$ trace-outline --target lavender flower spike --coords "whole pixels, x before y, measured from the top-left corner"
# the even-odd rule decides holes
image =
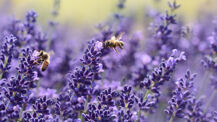
[[[145,96],[144,99],[146,99],[146,98],[149,93],[150,92],[154,93],[158,96],[160,95],[160,91],[159,90],[161,85],[163,85],[165,81],[171,80],[170,79],[171,75],[173,72],[177,63],[181,61],[187,60],[186,59],[186,55],[185,57],[184,52],[180,52],[175,49],[172,52],[171,56],[165,61],[162,62],[159,67],[155,68],[153,72],[149,75],[145,79],[140,85],[140,86],[144,87],[149,90],[147,91]]]
[[[12,35],[8,35],[10,36],[7,36],[3,39],[5,39],[5,44],[4,42],[3,47],[1,51],[0,58],[0,79],[5,78],[7,78],[8,72],[8,71],[11,67],[10,66],[12,60],[13,52],[14,51],[16,38]]]
[[[185,111],[184,113],[187,104],[192,98],[193,97],[191,93],[191,89],[193,88],[193,82],[191,82],[195,79],[196,75],[197,74],[190,74],[190,71],[187,71],[185,78],[182,78],[176,82],[176,88],[171,99],[170,99],[168,103],[168,107],[165,110],[165,111],[170,117],[170,122],[173,122],[173,119],[176,117],[180,118],[184,118],[185,114]]]

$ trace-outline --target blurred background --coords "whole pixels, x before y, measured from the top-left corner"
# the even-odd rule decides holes
[[[30,10],[34,10],[38,12],[39,16],[39,20],[42,24],[46,24],[49,20],[53,19],[51,14],[55,7],[59,10],[59,15],[55,18],[58,22],[66,24],[68,23],[73,25],[80,26],[86,26],[93,27],[93,25],[98,23],[102,21],[111,16],[113,12],[117,11],[116,5],[119,1],[117,0],[0,0],[1,13],[6,13],[14,16],[17,18],[24,18],[26,11]],[[214,12],[217,8],[216,0],[177,0],[177,4],[178,2],[182,6],[177,12],[182,15],[185,21],[190,22],[195,19],[199,16],[201,12]],[[126,0],[126,8],[122,11],[125,13],[132,13],[137,14],[138,19],[144,17],[145,10],[152,7],[158,10],[164,11],[168,8],[167,4],[168,0]]]
[[[209,42],[213,43],[216,39],[217,31],[217,20],[216,16],[217,6],[217,0],[130,0],[126,0],[126,4],[121,0],[0,0],[0,32],[2,31],[3,35],[5,30],[15,35],[20,43],[19,49],[30,47],[35,50],[43,50],[50,53],[51,62],[48,69],[43,73],[38,71],[40,79],[38,85],[40,89],[35,89],[35,94],[49,93],[50,88],[56,96],[56,89],[59,93],[63,88],[68,87],[66,83],[73,81],[71,74],[78,67],[84,67],[80,60],[84,55],[83,53],[88,45],[86,42],[92,39],[102,41],[109,40],[112,36],[116,36],[123,32],[124,49],[120,50],[120,54],[116,53],[112,50],[106,49],[103,53],[103,62],[99,67],[106,71],[102,74],[102,81],[90,85],[98,85],[96,89],[102,90],[110,87],[120,90],[122,86],[135,84],[135,89],[139,91],[144,92],[139,86],[145,77],[150,78],[147,74],[160,64],[161,60],[167,57],[172,49],[185,50],[188,60],[179,66],[171,81],[175,81],[184,75],[185,69],[190,69],[194,73],[198,73],[198,79],[195,85],[195,89],[199,91],[198,96],[207,99],[209,98],[210,94],[214,93],[208,82],[209,76],[214,75],[213,79],[216,80],[216,71],[207,70],[201,65],[201,61],[206,54],[207,62],[213,59],[216,67],[216,49],[213,57],[207,54],[213,53]],[[166,114],[162,114],[167,105],[170,96],[174,88],[175,82],[168,82],[162,89],[162,94],[160,99],[163,101],[160,106],[159,111],[148,118],[152,122],[166,120]],[[34,26],[34,34],[27,31],[32,29],[27,28],[29,23],[27,14],[31,17],[38,20],[29,24]],[[172,3],[176,1],[181,7],[175,11],[167,5],[169,1]],[[15,66],[10,75],[13,76],[17,71]],[[122,1],[124,7],[116,6]],[[11,64],[18,65],[17,59]],[[2,47],[1,34],[0,33],[0,44]],[[214,111],[217,107],[213,101]],[[212,99],[207,104],[207,106],[212,103]],[[172,59],[167,61],[173,64]],[[92,61],[97,58],[91,58]],[[172,16],[176,13],[176,17]],[[80,82],[78,86],[80,89]]]
[[[149,24],[152,22],[147,18],[147,13],[153,13],[149,11],[155,12],[159,11],[163,13],[170,8],[168,6],[168,1],[172,2],[173,0],[126,0],[125,7],[121,11],[117,8],[117,4],[122,0],[0,0],[0,17],[4,17],[4,15],[20,20],[24,20],[27,11],[32,10],[36,11],[38,14],[37,22],[40,26],[48,35],[52,33],[52,29],[49,28],[50,21],[58,23],[58,29],[62,34],[61,40],[66,40],[71,43],[75,43],[79,44],[74,48],[74,53],[77,55],[82,47],[82,43],[76,43],[79,42],[86,42],[90,40],[93,36],[95,34],[99,33],[99,29],[95,29],[98,24],[109,22],[106,20],[112,20],[114,13],[121,13],[122,15],[126,15],[133,18],[134,24],[135,25],[132,31],[141,31],[145,35]],[[217,9],[216,0],[177,0],[177,3],[182,6],[174,13],[178,15],[178,17],[185,25],[193,27],[195,22],[200,23],[199,18],[207,18],[203,15],[209,16],[209,14],[213,14]],[[67,42],[61,43],[62,44],[69,45]],[[5,21],[9,21],[6,18]]]

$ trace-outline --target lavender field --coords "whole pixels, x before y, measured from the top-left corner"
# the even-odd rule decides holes
[[[72,27],[56,19],[59,15],[61,0],[54,0],[53,9],[51,13],[52,19],[42,24],[38,19],[41,15],[36,10],[32,9],[27,11],[23,18],[18,18],[0,11],[0,122],[217,122],[217,13],[208,11],[204,12],[198,10],[199,16],[189,22],[178,12],[186,4],[180,4],[178,0],[170,0],[163,11],[153,8],[144,8],[145,13],[143,17],[133,12],[123,12],[126,8],[126,0],[117,0],[111,15],[106,20],[92,24],[93,29],[83,27],[82,33],[78,33],[79,25]],[[136,20],[140,17],[140,21]]]

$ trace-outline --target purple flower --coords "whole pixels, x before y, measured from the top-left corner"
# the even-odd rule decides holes
[[[51,109],[48,107],[54,104],[54,103],[51,99],[47,99],[47,97],[45,96],[43,97],[42,97],[36,100],[34,104],[33,105],[33,111],[37,112],[38,113],[42,113],[42,115],[47,115],[51,113],[52,112],[48,109]]]
[[[135,102],[136,100],[135,95],[132,90],[132,87],[130,86],[124,86],[124,87],[120,94],[119,93],[120,100],[117,101],[117,105],[121,107],[119,108],[118,113],[118,121],[134,121],[133,118],[133,114],[132,110]]]
[[[185,110],[188,103],[192,98],[192,91],[193,85],[192,81],[195,79],[196,75],[197,74],[191,74],[190,71],[187,71],[187,72],[184,79],[181,78],[180,80],[176,82],[176,88],[173,93],[172,97],[168,102],[168,106],[165,110],[165,111],[170,117],[170,121],[173,121],[174,117],[183,118],[184,118],[185,114]]]
[[[60,0],[55,0],[52,16],[55,17],[50,20],[47,28],[42,26],[38,22],[38,14],[32,10],[27,12],[25,18],[22,20],[13,19],[7,22],[3,20],[6,12],[0,12],[0,38],[1,42],[0,55],[0,121],[46,122],[44,121],[55,122],[63,121],[68,122],[126,122],[167,121],[168,117],[171,121],[184,121],[195,122],[199,121],[208,122],[217,121],[217,115],[215,103],[215,98],[217,91],[217,82],[216,78],[217,70],[217,25],[216,21],[210,21],[214,15],[208,15],[204,16],[202,11],[197,23],[192,23],[192,28],[185,23],[179,16],[173,13],[181,6],[175,0],[168,2],[169,10],[164,13],[154,10],[150,12],[150,8],[146,8],[149,12],[145,18],[138,17],[133,11],[123,12],[127,0],[118,0],[115,12],[105,21],[97,27],[99,32],[92,37],[92,41],[84,43],[79,40],[87,40],[95,31],[91,32],[85,27],[81,34],[74,25],[75,29],[57,24],[55,18],[59,13],[61,3]],[[124,43],[123,49],[118,53],[109,48],[104,48],[104,41],[123,34],[121,39]],[[37,64],[43,62],[38,55],[41,50],[49,53],[50,57],[50,62],[45,72],[40,71],[41,64]],[[183,78],[176,80],[186,71],[186,67],[198,73],[197,85],[192,83],[196,75],[187,71]],[[206,71],[200,67],[200,62],[201,58]],[[197,89],[202,92],[195,96],[195,93]],[[204,81],[211,80],[211,86]],[[46,32],[40,29],[45,28]],[[187,63],[180,63],[185,60]]]
[[[124,7],[124,3],[125,5],[126,0],[119,0],[119,2],[117,6],[119,9],[123,9]]]
[[[43,114],[37,114],[37,112],[32,112],[34,113],[28,112],[24,112],[23,116],[22,121],[26,122],[33,121],[45,122],[46,119],[43,117]]]
[[[83,65],[81,68],[82,69],[76,68],[74,72],[75,73],[69,74],[71,75],[70,78],[69,86],[73,89],[75,93],[78,97],[83,96],[91,95],[95,84],[94,85],[95,80],[99,80],[101,79],[100,74],[102,70],[101,61],[101,50],[99,50],[97,49],[94,41],[89,43],[88,48],[85,52],[85,53],[82,60],[81,58],[81,61]]]
[[[115,101],[112,99],[115,97],[117,97],[117,93],[116,92],[112,92],[110,87],[108,90],[105,90],[100,93],[100,96],[97,97],[98,100],[101,105],[114,106],[115,105]]]
[[[148,88],[146,89],[151,90],[151,92],[159,95],[160,94],[159,90],[160,86],[164,84],[164,82],[168,81],[169,80],[170,80],[171,75],[174,71],[175,67],[177,64],[177,63],[186,59],[184,53],[185,52],[178,53],[177,50],[173,50],[173,52],[171,56],[165,61],[162,62],[159,67],[155,68],[153,72],[147,76],[143,82],[142,82],[140,86],[143,87]]]
[[[14,51],[16,38],[12,35],[8,35],[10,36],[6,36],[4,41],[5,41],[2,48],[0,56],[0,79],[5,78],[7,78],[8,74],[9,69],[10,71],[11,65],[10,67]]]
[[[205,116],[201,106],[202,106],[202,102],[193,97],[194,98],[190,99],[186,107],[186,110],[184,118],[188,120],[190,122],[200,121],[204,120]]]
[[[211,79],[211,85],[214,89],[215,91],[217,88],[217,80],[215,76],[211,76],[210,81]]]
[[[173,11],[179,8],[180,8],[181,5],[179,5],[181,4],[177,5],[176,0],[175,0],[171,3],[172,2],[168,2],[168,6],[170,7],[171,11]]]
[[[116,91],[112,91],[111,88],[110,88],[101,92],[99,96],[97,98],[97,104],[93,103],[89,103],[88,105],[87,112],[82,114],[82,117],[83,115],[85,121],[115,121],[113,120],[117,117],[116,116],[114,112],[114,108],[116,103],[115,98],[119,97],[118,96],[118,93]]]
[[[35,26],[35,24],[37,19],[36,19],[38,15],[37,14],[36,12],[32,10],[33,11],[28,11],[26,15],[26,23],[23,25],[26,27],[27,33],[33,36],[35,35],[35,30],[34,32]]]
[[[111,108],[107,106],[102,107],[100,103],[98,106],[97,106],[93,104],[89,104],[88,107],[87,113],[86,114],[82,114],[82,117],[83,115],[85,121],[93,122],[97,121],[102,122],[111,122],[113,121],[115,117],[113,113],[111,112],[113,112],[112,108]]]
[[[25,21],[17,20],[16,19],[12,20],[7,28],[8,33],[10,33],[14,35],[17,39],[15,45],[21,47],[21,46],[26,47],[28,44],[28,47],[30,47],[34,49],[43,50],[46,48],[44,44],[47,40],[46,34],[39,30],[37,23],[36,25],[37,18],[37,14],[36,12],[32,10],[33,11],[28,11],[26,15],[26,19]]]

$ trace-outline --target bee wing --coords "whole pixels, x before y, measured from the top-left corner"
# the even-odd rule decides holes
[[[50,61],[50,57],[55,55],[54,51],[52,50],[48,52],[49,57],[48,58]]]
[[[52,50],[47,53],[51,56],[55,55],[54,51]]]
[[[32,53],[32,58],[34,58],[34,59],[38,57],[39,56],[39,52],[37,50],[33,50],[35,51]]]
[[[124,33],[125,32],[121,32],[117,37],[118,40],[121,40]]]
[[[114,36],[112,36],[110,40],[116,40],[116,37]]]

